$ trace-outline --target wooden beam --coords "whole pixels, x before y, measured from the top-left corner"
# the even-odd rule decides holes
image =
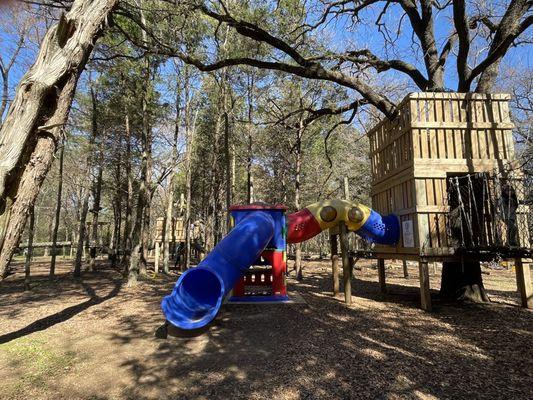
[[[420,289],[421,299],[421,308],[426,311],[431,311],[432,308],[430,292],[430,286],[428,265],[428,261],[420,261],[419,264]]]
[[[533,309],[533,292],[531,280],[530,263],[524,263],[520,257],[515,260],[515,266],[517,286],[521,299],[521,305],[526,308]]]
[[[382,293],[386,293],[387,291],[386,285],[385,266],[385,261],[382,257],[377,260],[378,261],[377,265],[378,271],[378,276],[380,288],[380,292]]]
[[[338,254],[338,249],[337,234],[330,234],[330,243],[331,253],[332,273],[333,293],[335,297],[340,291],[339,279],[338,260],[339,259]]]
[[[349,249],[349,244],[347,228],[346,224],[342,221],[339,225],[340,237],[340,243],[342,260],[343,268],[343,285],[345,296],[345,301],[347,305],[351,305],[351,276],[350,272]]]

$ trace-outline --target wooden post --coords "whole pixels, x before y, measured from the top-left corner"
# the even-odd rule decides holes
[[[407,261],[405,260],[403,260],[403,270],[404,278],[408,278],[409,276],[409,274],[407,265]]]
[[[160,250],[160,245],[159,241],[156,240],[155,243],[155,253],[154,268],[154,272],[157,274],[159,272],[159,268]]]
[[[385,266],[385,260],[379,257],[377,266],[378,268],[378,276],[380,288],[380,292],[382,293],[386,293],[387,291],[386,285]]]
[[[533,291],[531,282],[530,263],[523,263],[523,261],[520,257],[515,260],[515,266],[517,286],[521,299],[521,305],[526,308],[533,309]]]
[[[344,198],[347,200],[351,199],[350,198],[349,185],[348,181],[348,177],[344,175],[343,184]]]
[[[419,264],[420,288],[421,300],[421,307],[423,310],[430,311],[432,307],[431,301],[430,290],[430,286],[428,265],[428,261],[420,261]]]
[[[333,293],[335,297],[339,293],[339,289],[338,258],[338,251],[337,234],[330,234],[330,241],[331,255],[332,271]]]
[[[353,276],[353,272],[355,264],[355,260],[353,256],[349,256],[350,275],[352,278]]]
[[[351,305],[351,282],[350,265],[348,253],[349,247],[347,228],[346,224],[342,221],[339,225],[340,241],[341,252],[343,268],[343,284],[345,296],[345,301],[347,305]]]

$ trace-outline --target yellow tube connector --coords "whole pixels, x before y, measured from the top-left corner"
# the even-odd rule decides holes
[[[346,200],[336,199],[330,199],[317,202],[307,206],[306,208],[311,212],[319,224],[322,230],[332,228],[342,221],[346,222],[347,228],[351,231],[357,231],[362,227],[369,217],[371,212],[371,209],[364,205]]]

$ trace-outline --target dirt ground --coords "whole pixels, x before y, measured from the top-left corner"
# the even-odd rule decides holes
[[[409,279],[403,278],[401,267],[387,269],[388,294],[380,294],[376,270],[370,267],[355,271],[352,306],[347,308],[340,297],[332,298],[329,262],[305,262],[305,280],[299,284],[289,279],[290,288],[302,295],[307,304],[261,305],[225,305],[221,314],[209,331],[198,337],[158,339],[153,334],[163,321],[159,306],[162,297],[171,290],[177,276],[149,278],[134,288],[125,288],[119,272],[103,267],[96,273],[85,273],[81,281],[74,280],[68,273],[70,266],[66,263],[59,266],[59,278],[52,284],[44,277],[46,264],[33,265],[37,274],[31,291],[23,291],[22,274],[16,274],[0,285],[0,399],[359,399],[397,399],[496,398],[531,399],[533,395],[533,312],[518,307],[513,270],[485,270],[484,280],[494,303],[486,305],[454,305],[435,302],[435,310],[429,314],[418,309],[418,268],[412,265]],[[439,269],[431,277],[432,288],[439,288]]]

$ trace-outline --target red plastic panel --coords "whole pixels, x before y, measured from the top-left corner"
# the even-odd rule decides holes
[[[322,230],[318,222],[313,215],[308,209],[305,208],[297,212],[288,215],[288,222],[287,243],[298,243],[309,239],[315,236],[322,231]]]

